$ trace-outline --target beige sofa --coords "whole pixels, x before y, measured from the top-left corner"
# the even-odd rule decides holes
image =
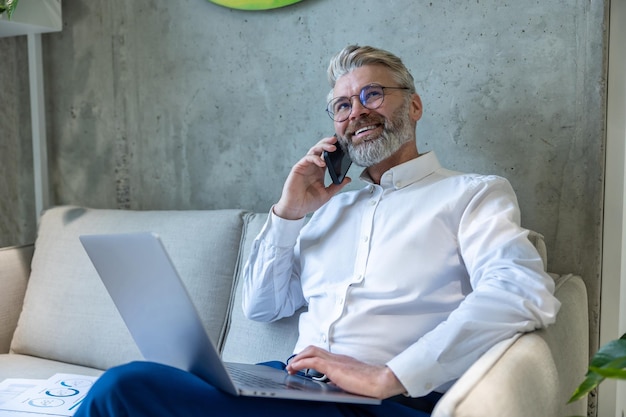
[[[204,325],[226,360],[252,363],[289,357],[297,335],[297,316],[270,324],[250,322],[243,317],[240,307],[239,275],[252,241],[263,225],[266,215],[239,210],[191,211],[140,211],[100,210],[67,206],[49,209],[41,218],[37,240],[34,245],[0,249],[0,380],[11,377],[46,378],[57,372],[97,375],[114,365],[142,358],[78,240],[80,234],[140,231],[153,231],[160,235],[201,314]],[[556,294],[563,304],[556,324],[547,329],[520,336],[496,345],[468,370],[441,400],[433,416],[534,416],[570,416],[587,414],[584,400],[566,407],[566,401],[585,374],[588,357],[587,303],[585,288],[579,276],[555,276],[557,287]],[[532,233],[531,237],[545,259],[545,248],[541,236]]]

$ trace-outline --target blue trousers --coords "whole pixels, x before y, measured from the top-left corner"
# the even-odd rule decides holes
[[[185,417],[208,416],[243,417],[391,417],[430,417],[430,412],[420,411],[393,400],[386,400],[380,405],[362,405],[346,404],[232,396],[215,388],[191,373],[167,366],[150,362],[134,362],[108,370],[98,379],[77,411],[74,417],[166,417],[181,416]],[[425,408],[431,410],[440,396],[438,394],[431,398],[424,397]]]

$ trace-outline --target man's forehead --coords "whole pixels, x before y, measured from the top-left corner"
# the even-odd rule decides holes
[[[333,89],[334,96],[340,95],[357,94],[360,89],[369,84],[376,83],[387,87],[393,80],[393,75],[389,68],[383,65],[376,64],[374,65],[365,65],[354,69],[338,78]]]

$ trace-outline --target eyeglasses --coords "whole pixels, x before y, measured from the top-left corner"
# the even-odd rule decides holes
[[[326,110],[331,119],[337,122],[342,122],[348,119],[352,110],[352,97],[358,97],[362,106],[370,110],[374,110],[378,108],[382,105],[385,96],[384,89],[390,89],[409,90],[409,88],[403,87],[386,87],[376,84],[368,84],[360,90],[359,94],[348,97],[339,97],[335,98],[328,103]]]

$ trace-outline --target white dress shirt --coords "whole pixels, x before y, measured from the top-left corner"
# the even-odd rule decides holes
[[[289,221],[272,214],[254,243],[244,273],[243,306],[246,317],[261,321],[273,321],[290,315],[306,304],[309,310],[300,316],[297,352],[309,345],[316,345],[334,353],[348,355],[370,364],[386,364],[400,380],[410,396],[422,396],[433,390],[442,392],[491,346],[520,332],[531,331],[554,322],[560,304],[553,295],[554,282],[544,271],[541,258],[527,237],[528,232],[520,227],[520,215],[516,197],[508,181],[500,177],[457,173],[441,168],[434,151],[386,171],[377,186],[363,173],[360,178],[370,183],[360,190],[340,193],[317,211],[308,223],[304,220]]]

